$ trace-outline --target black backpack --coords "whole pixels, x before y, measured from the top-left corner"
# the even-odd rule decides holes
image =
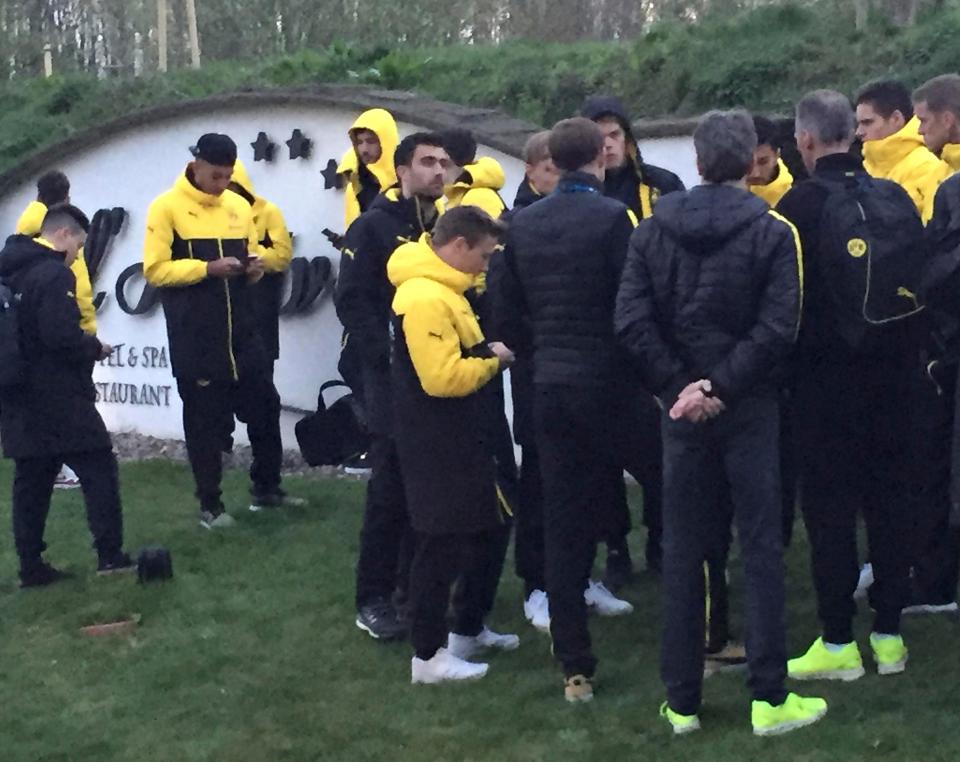
[[[19,314],[20,295],[13,290],[6,282],[0,279],[0,388],[17,387],[25,381],[26,362],[22,351],[20,339]]]
[[[818,268],[824,278],[834,309],[836,330],[852,350],[869,351],[882,346],[888,329],[892,324],[919,313],[923,308],[917,299],[927,257],[923,225],[913,203],[905,191],[893,182],[873,178],[864,172],[851,172],[841,181],[813,180],[829,190],[821,219],[821,235]]]
[[[351,392],[339,398],[328,409],[322,396],[327,389],[339,387],[350,388],[341,380],[331,380],[321,385],[318,398],[317,411],[302,418],[295,426],[295,434],[304,460],[311,466],[338,465],[353,456],[367,451],[369,443],[369,436],[362,407]]]

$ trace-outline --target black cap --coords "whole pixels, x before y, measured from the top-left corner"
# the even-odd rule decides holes
[[[207,133],[202,136],[190,150],[195,158],[200,159],[217,166],[233,166],[237,159],[237,147],[234,141],[227,135],[214,133]]]

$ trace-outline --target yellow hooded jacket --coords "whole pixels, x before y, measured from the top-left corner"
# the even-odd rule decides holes
[[[282,273],[288,269],[292,260],[292,240],[283,215],[279,207],[256,194],[251,180],[244,164],[238,159],[235,164],[232,179],[245,191],[246,195],[238,194],[251,205],[254,223],[259,244],[254,253],[259,257],[267,273]]]
[[[368,130],[374,132],[380,140],[381,154],[377,161],[366,166],[377,181],[382,192],[397,184],[394,156],[399,140],[397,125],[392,115],[384,109],[376,108],[362,113],[348,130],[352,140],[353,132],[359,130]],[[359,158],[353,146],[344,155],[336,172],[344,177],[347,183],[346,190],[345,229],[349,228],[352,223],[361,213],[359,198],[361,187]]]
[[[499,194],[505,183],[505,173],[499,162],[489,157],[480,157],[474,163],[463,167],[463,174],[459,180],[445,189],[446,210],[459,206],[475,206],[481,208],[496,220],[505,211],[506,205]]]
[[[465,397],[477,391],[495,376],[499,369],[498,358],[464,357],[463,348],[472,348],[485,342],[484,337],[475,314],[463,293],[473,285],[474,276],[457,270],[442,260],[431,248],[428,236],[424,235],[418,241],[405,244],[396,249],[388,261],[387,272],[389,279],[396,289],[392,305],[394,313],[401,318],[404,336],[411,360],[424,392],[432,397]]]
[[[944,162],[948,164],[953,172],[960,171],[960,144],[947,144],[943,149],[940,157]]]
[[[204,380],[238,380],[239,374],[235,353],[237,341],[247,339],[251,316],[245,309],[248,291],[245,278],[217,279],[207,277],[208,262],[228,257],[244,260],[249,252],[257,252],[259,245],[250,204],[232,191],[216,196],[205,193],[196,187],[183,172],[172,188],[155,199],[149,207],[144,246],[144,275],[150,284],[161,289],[174,374],[178,378],[192,378]],[[243,329],[244,336],[234,336],[237,329]]]
[[[90,335],[96,335],[97,329],[96,310],[94,304],[93,288],[85,259],[82,249],[71,268],[76,280],[76,298],[81,315],[80,326],[83,331]],[[47,206],[37,200],[30,202],[18,220],[15,233],[35,237],[39,235],[43,220],[47,212]]]
[[[863,144],[864,168],[873,176],[894,181],[903,187],[911,197],[925,223],[931,218],[933,210],[933,201],[940,183],[952,174],[950,166],[927,149],[919,132],[919,121],[915,116],[898,132],[882,140],[868,141]]]
[[[777,176],[769,183],[765,185],[750,185],[749,190],[762,199],[772,208],[776,207],[782,197],[790,190],[793,185],[794,180],[792,175],[787,167],[782,160],[778,158],[777,166],[778,170]]]

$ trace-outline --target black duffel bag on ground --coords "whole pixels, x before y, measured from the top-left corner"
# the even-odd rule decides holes
[[[327,408],[323,395],[326,390],[339,387],[350,388],[341,380],[330,380],[321,385],[318,399],[317,412],[307,415],[296,424],[295,432],[302,456],[310,466],[337,465],[367,449],[369,442],[364,413],[360,404],[351,393],[341,396]]]

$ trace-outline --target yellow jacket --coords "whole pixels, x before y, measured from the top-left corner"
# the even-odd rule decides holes
[[[349,131],[351,138],[355,130],[369,130],[375,133],[380,140],[381,154],[377,161],[366,167],[377,181],[382,192],[398,183],[394,163],[394,155],[399,142],[399,136],[396,123],[392,115],[384,109],[376,108],[362,113],[353,124]],[[360,192],[359,160],[355,148],[351,147],[344,155],[336,172],[344,177],[347,183],[346,190],[345,229],[349,227],[361,212],[358,196]]]
[[[932,217],[934,197],[939,184],[953,173],[949,165],[927,149],[919,132],[919,121],[914,117],[901,130],[885,139],[865,142],[863,146],[864,166],[870,175],[896,182],[908,192],[925,223]]]
[[[764,200],[771,208],[775,208],[783,196],[790,190],[793,185],[794,179],[787,166],[783,163],[782,159],[778,159],[777,166],[778,172],[775,178],[769,183],[765,185],[750,185],[749,190],[756,195]]]
[[[960,171],[960,144],[947,144],[941,153],[941,159],[948,164],[953,172]]]
[[[476,316],[463,293],[473,285],[474,276],[457,270],[442,260],[431,248],[428,236],[424,235],[418,241],[405,244],[396,249],[388,261],[387,274],[396,289],[392,305],[394,313],[402,319],[403,333],[412,363],[424,392],[432,397],[466,397],[483,387],[499,371],[499,360],[494,357],[464,357],[464,350],[484,344],[485,340]]]
[[[464,172],[460,179],[452,185],[445,188],[446,210],[459,206],[477,206],[497,220],[507,207],[499,194],[505,183],[505,172],[497,161],[489,157],[481,157],[473,164],[463,167]]]
[[[279,207],[256,194],[251,180],[243,163],[238,159],[235,164],[232,179],[246,192],[246,196],[239,194],[246,201],[250,203],[259,244],[254,252],[260,259],[267,273],[281,273],[288,269],[292,260],[293,249],[291,237],[286,225],[284,217]]]
[[[97,329],[96,310],[94,304],[93,288],[85,258],[82,250],[71,267],[76,280],[76,299],[81,315],[80,326],[83,331],[90,335],[96,335]],[[37,200],[30,202],[18,220],[15,233],[35,237],[39,235],[43,220],[47,212],[47,206]]]

